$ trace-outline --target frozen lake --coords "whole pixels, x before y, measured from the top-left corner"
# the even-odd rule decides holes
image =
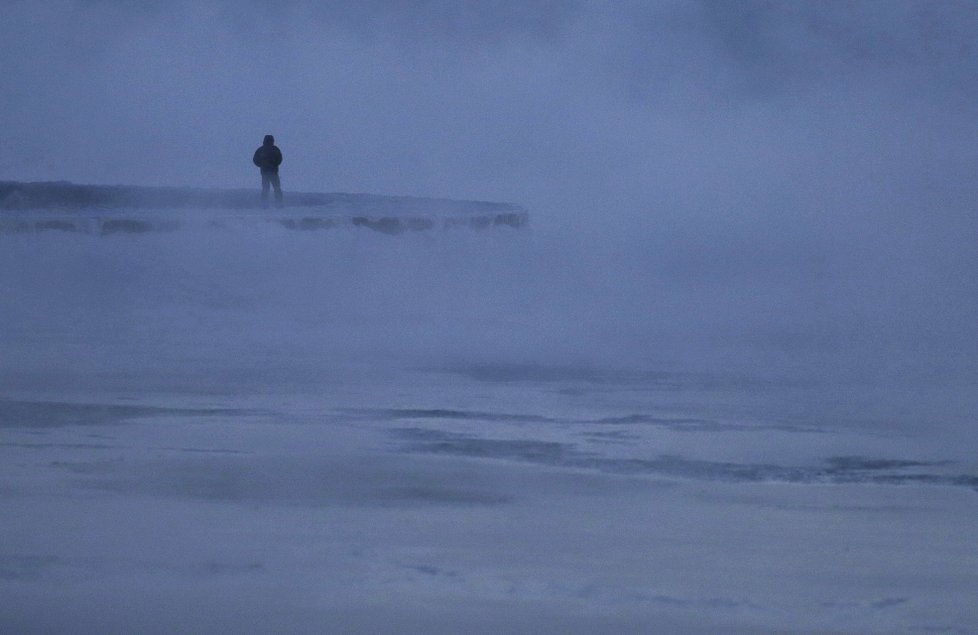
[[[443,228],[392,236],[351,226],[303,233],[270,224],[105,236],[59,232],[0,235],[0,501],[0,631],[15,633],[333,632],[490,633],[970,633],[978,629],[978,476],[972,331],[955,341],[956,317],[930,321],[927,305],[897,319],[869,307],[874,287],[833,270],[783,269],[763,259],[687,262],[679,249],[623,243],[613,251],[548,230]],[[863,304],[850,302],[843,284],[861,285]],[[931,340],[917,327],[932,323]]]
[[[0,33],[4,101],[0,111],[0,635],[341,634],[976,635],[978,628],[978,153],[978,2],[929,0],[818,2],[742,0],[254,2],[4,1]],[[269,136],[281,151],[282,206],[264,206],[258,188],[275,180],[255,147]]]

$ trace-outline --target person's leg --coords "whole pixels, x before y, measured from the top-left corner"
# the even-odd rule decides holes
[[[262,173],[261,177],[262,179],[262,183],[261,200],[263,206],[267,206],[267,203],[270,185],[270,175],[268,174]]]
[[[277,173],[269,175],[272,187],[274,188],[274,193],[277,204],[281,206],[283,198],[279,175]]]

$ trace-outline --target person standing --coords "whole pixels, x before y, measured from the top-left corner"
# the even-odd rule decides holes
[[[262,183],[261,201],[267,208],[269,188],[274,188],[274,193],[277,205],[282,206],[283,197],[278,172],[279,166],[282,162],[282,154],[278,147],[274,145],[274,136],[270,135],[265,135],[263,143],[255,152],[253,158],[253,163],[260,168]]]

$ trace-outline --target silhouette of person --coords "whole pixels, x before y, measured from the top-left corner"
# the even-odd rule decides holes
[[[261,199],[263,206],[267,206],[270,187],[274,188],[277,206],[281,206],[283,197],[278,172],[279,166],[282,162],[282,154],[278,147],[274,145],[274,136],[269,134],[264,136],[263,145],[256,150],[253,157],[253,163],[260,168],[262,183]]]

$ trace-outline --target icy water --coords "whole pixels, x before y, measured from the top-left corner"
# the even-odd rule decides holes
[[[973,345],[941,335],[960,326],[953,316],[936,323],[923,305],[909,317],[883,317],[834,288],[859,285],[863,300],[880,289],[829,267],[791,271],[766,261],[709,263],[642,245],[609,248],[527,229],[441,230],[392,237],[353,228],[303,232],[249,225],[156,234],[97,236],[55,232],[0,236],[0,502],[0,631],[15,633],[333,632],[376,633],[966,633],[978,631],[978,476]]]

